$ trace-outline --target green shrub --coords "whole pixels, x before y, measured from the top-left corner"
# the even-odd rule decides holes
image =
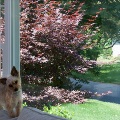
[[[67,111],[69,110],[67,110],[63,107],[59,106],[55,107],[51,106],[50,109],[46,106],[44,106],[43,110],[48,113],[51,114],[53,114],[61,117],[66,118],[70,120],[72,119],[72,114]]]
[[[99,55],[105,59],[109,59],[110,56],[111,58],[112,52],[112,48],[108,48],[110,49],[103,49],[101,54]]]
[[[27,107],[28,106],[26,102],[24,102],[23,105],[23,107]]]

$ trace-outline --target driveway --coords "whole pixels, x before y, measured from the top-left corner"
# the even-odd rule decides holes
[[[84,84],[82,83],[83,86],[82,86],[81,90],[85,90],[89,91],[93,93],[94,93],[96,94],[92,96],[93,99],[97,99],[101,101],[110,102],[116,103],[120,104],[120,85],[106,83],[92,82],[91,80],[89,84]]]

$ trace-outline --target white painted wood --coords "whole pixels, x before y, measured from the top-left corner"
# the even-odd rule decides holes
[[[12,66],[16,66],[17,69],[20,70],[20,45],[19,28],[19,0],[5,0],[5,42],[3,48],[3,77],[6,76],[8,76],[10,73],[10,69],[11,71]]]
[[[11,0],[5,0],[5,41],[3,49],[3,77],[6,76],[8,76],[10,72],[11,66],[11,48],[10,50],[11,46]]]
[[[19,6],[19,0],[11,0],[11,9],[12,7],[11,13],[12,11],[11,16],[11,26],[12,24],[11,31],[12,31],[11,36],[11,41],[12,39],[11,44],[12,42],[11,47],[12,51],[11,49],[12,54],[11,52],[12,56],[11,61],[11,66],[16,66],[17,69],[20,70],[20,37],[19,30],[20,32],[19,27],[20,26],[19,21],[20,17],[19,16],[20,11]]]

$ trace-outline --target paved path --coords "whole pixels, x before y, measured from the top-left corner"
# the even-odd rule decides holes
[[[96,91],[98,95],[92,97],[92,98],[97,99],[101,101],[112,102],[120,104],[120,85],[104,83],[94,82],[90,81],[90,83],[88,84],[81,84],[83,85],[81,89],[82,90],[87,90],[93,92],[91,93],[96,93]],[[103,96],[100,96],[101,95]]]

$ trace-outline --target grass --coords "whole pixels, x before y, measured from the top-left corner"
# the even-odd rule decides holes
[[[117,64],[108,64],[102,65],[100,73],[98,76],[93,75],[92,73],[88,72],[85,74],[80,75],[82,74],[79,74],[76,73],[76,76],[79,76],[79,78],[87,79],[88,80],[97,82],[112,83],[116,84],[120,84],[120,63],[115,63]]]
[[[120,105],[118,104],[111,103],[98,101],[99,100],[88,100],[86,103],[82,104],[65,104],[60,107],[62,107],[67,110],[69,111],[69,113],[73,114],[72,116],[72,120],[119,120],[120,118]]]

